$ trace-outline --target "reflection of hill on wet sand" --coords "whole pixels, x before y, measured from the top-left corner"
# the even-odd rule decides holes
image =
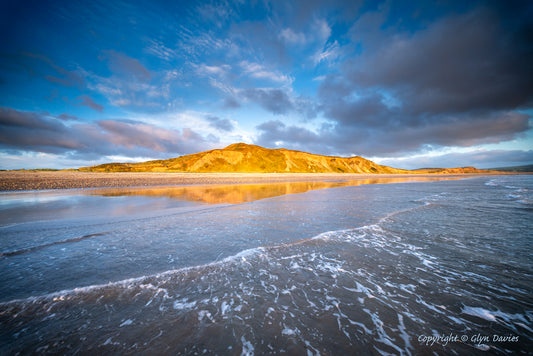
[[[397,183],[411,181],[430,181],[450,179],[460,179],[455,177],[400,177],[396,178],[385,178],[365,179],[341,182],[300,182],[257,184],[213,185],[198,185],[174,187],[154,188],[125,188],[94,190],[90,194],[106,196],[141,196],[164,197],[180,200],[201,202],[209,204],[235,204],[247,202],[289,194],[303,193],[312,190],[368,184],[393,183]]]

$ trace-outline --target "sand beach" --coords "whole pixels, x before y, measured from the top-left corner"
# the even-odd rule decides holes
[[[136,172],[104,173],[65,171],[29,171],[0,171],[0,191],[66,189],[137,187],[183,185],[198,184],[237,184],[260,183],[300,182],[313,181],[353,181],[377,178],[381,179],[388,178],[403,178],[417,180],[423,180],[447,177],[469,177],[480,176],[480,174],[399,174],[346,174],[324,173],[154,173],[148,172],[144,173]]]

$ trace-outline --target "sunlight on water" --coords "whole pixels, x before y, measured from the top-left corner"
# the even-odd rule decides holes
[[[302,193],[313,190],[371,184],[401,183],[408,182],[427,182],[445,180],[461,179],[461,177],[399,177],[397,178],[383,178],[365,179],[336,182],[296,182],[261,184],[208,185],[197,185],[174,187],[150,188],[125,188],[93,190],[89,194],[105,196],[140,196],[163,197],[181,200],[201,202],[209,204],[237,204],[289,194],[293,194]]]

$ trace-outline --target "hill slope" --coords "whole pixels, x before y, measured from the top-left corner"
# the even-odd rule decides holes
[[[491,170],[501,171],[506,172],[526,172],[528,173],[533,172],[533,165],[523,165],[521,166],[503,167],[495,168],[491,168]]]
[[[456,168],[427,168],[417,169],[410,171],[411,173],[428,174],[461,174],[482,173],[497,173],[494,171],[484,170],[478,169],[474,167],[458,167]]]
[[[105,172],[174,172],[209,173],[226,173],[230,172],[243,173],[372,173],[384,174],[403,173],[410,173],[410,171],[383,166],[361,157],[337,157],[317,155],[303,152],[284,149],[269,149],[258,146],[241,143],[237,143],[224,148],[188,155],[166,160],[151,161],[139,163],[112,163],[91,167],[80,168],[80,171]]]

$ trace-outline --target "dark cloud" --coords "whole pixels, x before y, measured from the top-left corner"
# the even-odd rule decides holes
[[[283,90],[279,89],[271,89],[253,88],[243,90],[243,95],[245,98],[258,104],[266,110],[271,112],[275,114],[284,114],[288,112],[294,108],[293,104],[290,98]]]
[[[208,140],[189,128],[184,128],[180,130],[170,130],[156,126],[133,121],[104,120],[93,123],[79,123],[72,125],[66,125],[62,119],[55,118],[46,113],[25,112],[7,108],[0,108],[0,147],[5,150],[42,152],[68,155],[72,157],[83,158],[93,158],[104,155],[123,155],[131,157],[148,156],[154,157],[171,156],[197,152],[213,148]]]
[[[312,98],[301,96],[293,100],[293,105],[296,111],[300,113],[304,118],[308,119],[312,119],[316,118],[320,109],[316,102]]]
[[[280,39],[278,35],[277,30],[270,21],[246,21],[232,25],[230,29],[230,36],[233,42],[243,49],[249,49],[250,52],[257,54],[267,62],[284,65],[289,63],[290,59],[285,44]]]
[[[184,152],[192,153],[196,150],[206,146],[207,142],[203,137],[189,128],[185,128],[181,130],[170,130],[163,128],[138,122],[109,120],[97,121],[97,125],[106,133],[106,141],[118,147],[125,147],[129,149],[142,148],[157,152]]]
[[[531,21],[512,21],[487,8],[479,8],[463,14],[443,18],[416,32],[399,32],[386,39],[387,31],[382,31],[380,35],[368,30],[368,39],[363,31],[361,40],[366,49],[363,53],[344,62],[339,73],[329,75],[320,86],[318,96],[325,117],[331,121],[332,126],[328,132],[336,139],[336,146],[340,151],[349,152],[358,151],[367,155],[382,154],[402,154],[432,146],[469,146],[485,143],[495,143],[514,139],[529,129],[529,115],[517,111],[533,107],[533,43],[523,33],[532,30]],[[364,20],[367,27],[377,26],[384,21],[378,12]]]
[[[495,143],[511,140],[518,137],[529,128],[529,115],[512,112],[501,112],[478,116],[462,116],[440,117],[441,121],[436,123],[395,128],[389,124],[389,128],[361,126],[339,122],[324,126],[316,132],[297,126],[287,126],[279,121],[270,121],[262,124],[257,127],[261,132],[256,142],[262,145],[272,147],[281,141],[288,147],[306,150],[316,150],[317,146],[322,148],[316,152],[347,155],[354,154],[365,156],[378,155],[396,156],[400,157],[408,153],[448,146],[456,146],[467,147],[480,144]]]
[[[88,107],[94,110],[99,112],[103,112],[104,108],[102,105],[96,103],[92,98],[87,95],[82,95],[78,97],[77,96],[77,100],[81,100],[78,105],[80,105]]]
[[[50,102],[52,102],[58,98],[59,98],[59,90],[55,89],[52,89],[49,96],[42,97],[46,100]]]
[[[236,99],[232,97],[229,97],[224,99],[223,107],[229,109],[233,109],[241,107],[241,105]]]
[[[75,71],[70,71],[63,68],[55,64],[51,59],[46,56],[42,54],[38,54],[29,52],[21,52],[22,57],[36,59],[46,64],[53,70],[53,74],[41,74],[47,81],[67,87],[74,87],[83,88],[85,85],[85,79],[79,74]],[[19,60],[18,64],[24,67],[29,69],[32,76],[35,72],[33,65],[23,65]]]
[[[533,161],[533,150],[476,150],[472,152],[458,153],[450,153],[441,155],[400,159],[397,158],[380,160],[378,163],[404,169],[433,168],[437,167],[446,168],[473,166],[477,168],[492,168],[516,166],[531,164]]]
[[[288,126],[279,120],[264,122],[256,127],[260,133],[255,143],[265,147],[275,148],[280,147],[317,153],[332,152],[334,143],[330,140],[332,137],[331,133],[324,131],[317,133],[302,127],[294,126]]]
[[[103,55],[98,58],[108,61],[108,65],[110,69],[113,73],[118,74],[122,76],[135,78],[137,80],[143,82],[149,82],[151,79],[151,75],[148,69],[141,64],[137,59],[132,58],[128,56],[123,53],[112,50],[103,51]]]
[[[440,122],[432,122],[400,128],[393,128],[389,130],[378,128],[363,130],[366,134],[365,138],[354,145],[367,155],[380,154],[392,156],[401,156],[408,152],[413,152],[422,149],[455,146],[468,147],[481,144],[498,143],[516,138],[529,129],[529,115],[512,112],[498,112],[480,116],[470,115],[440,117]],[[347,128],[340,126],[335,131],[340,137],[358,129],[354,127]]]
[[[307,142],[320,142],[322,141],[318,135],[309,130],[294,126],[288,126],[277,119],[276,121],[269,121],[256,126],[262,133],[258,141],[269,145],[273,142],[277,141],[296,142],[302,143]]]
[[[219,130],[229,132],[233,130],[234,128],[233,123],[228,119],[222,119],[218,117],[214,116],[209,116],[205,118],[210,122],[211,126]]]
[[[282,115],[292,113],[297,113],[304,118],[312,119],[316,117],[319,111],[319,107],[314,100],[308,97],[300,96],[295,97],[288,94],[286,90],[278,88],[250,88],[240,90],[239,93],[244,101],[250,101],[260,106],[267,111],[277,115]]]
[[[406,115],[402,116],[401,111],[397,108],[390,108],[385,104],[383,96],[376,92],[358,93],[355,95],[345,88],[344,84],[335,83],[330,77],[321,87],[321,98],[325,115],[334,120],[340,125],[345,125],[350,126],[355,125],[359,127],[386,127],[390,128],[397,123],[402,125],[408,125],[410,117]]]
[[[19,111],[8,108],[0,108],[0,143],[3,147],[14,148],[24,150],[54,153],[58,153],[70,150],[82,149],[84,145],[78,134],[73,134],[73,130],[65,125],[64,123],[51,117],[46,113],[36,113]]]
[[[91,89],[106,97],[111,105],[119,107],[130,107],[136,110],[143,109],[149,111],[159,111],[168,109],[170,98],[170,88],[171,84],[177,75],[177,71],[173,70],[163,71],[157,73],[152,73],[138,60],[121,53],[113,50],[109,50],[104,52],[99,58],[106,61],[111,72],[111,76],[107,77],[94,74],[88,74]],[[155,79],[151,75],[155,74]]]
[[[532,104],[533,83],[529,78],[533,78],[533,70],[530,64],[533,60],[533,45],[526,43],[504,29],[497,15],[487,10],[477,10],[467,14],[444,19],[413,35],[397,35],[385,45],[368,54],[363,55],[361,59],[347,62],[345,70],[352,88],[356,85],[361,88],[386,88],[401,102],[408,105],[409,113],[413,114],[428,113],[460,112],[483,109],[490,110],[501,110]]]
[[[62,120],[78,120],[78,117],[65,113],[63,113],[56,117]]]

